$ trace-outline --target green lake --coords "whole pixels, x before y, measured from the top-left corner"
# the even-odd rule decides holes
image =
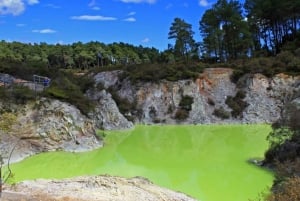
[[[158,185],[183,192],[202,201],[247,201],[255,198],[263,191],[268,191],[273,181],[273,174],[246,161],[251,158],[262,158],[268,146],[266,136],[272,129],[267,125],[189,125],[145,126],[141,125],[132,130],[105,132],[105,146],[100,149],[83,153],[73,153],[59,152],[43,153],[26,159],[19,163],[12,164],[11,168],[15,176],[13,180],[18,181],[39,178],[64,178],[82,175],[92,175],[105,174],[129,177],[140,176],[145,177]]]

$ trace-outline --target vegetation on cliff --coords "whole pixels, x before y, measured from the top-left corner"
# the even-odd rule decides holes
[[[267,139],[270,143],[270,148],[265,154],[265,165],[270,166],[274,168],[276,176],[276,180],[273,187],[273,194],[267,200],[275,201],[300,200],[299,188],[300,190],[300,120],[300,109],[297,105],[297,103],[287,103],[285,111],[280,119],[272,125],[273,131],[269,135]],[[295,96],[292,98],[299,98],[299,94],[295,93]]]

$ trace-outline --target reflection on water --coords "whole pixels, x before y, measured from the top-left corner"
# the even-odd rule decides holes
[[[62,178],[83,175],[108,174],[128,177],[139,176],[147,177],[156,184],[186,193],[201,200],[208,201],[243,201],[252,198],[272,184],[273,177],[271,173],[247,163],[248,158],[262,157],[267,147],[266,136],[270,130],[270,126],[262,125],[217,125],[212,126],[200,125],[183,126],[138,126],[133,130],[113,132],[106,132],[105,147],[91,152],[74,154],[62,152],[46,153],[32,157],[12,166],[17,181],[38,178]]]

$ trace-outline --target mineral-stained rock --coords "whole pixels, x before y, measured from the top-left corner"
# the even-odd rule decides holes
[[[231,80],[232,69],[224,68],[207,68],[194,80],[182,80],[173,82],[162,80],[158,83],[144,82],[139,82],[132,85],[128,79],[117,80],[117,76],[121,74],[121,71],[106,72],[97,74],[95,77],[96,82],[101,83],[107,88],[114,87],[122,98],[126,98],[130,102],[135,103],[139,114],[135,116],[137,122],[146,123],[187,123],[191,124],[214,123],[270,123],[276,121],[279,117],[285,100],[300,85],[300,76],[295,77],[282,74],[275,75],[272,79],[260,74],[248,75],[243,76],[235,85]],[[234,97],[238,91],[244,91],[246,96],[243,100],[247,102],[247,106],[240,117],[225,119],[221,119],[213,115],[214,109],[222,107],[230,114],[232,110],[226,103],[226,99],[230,96]],[[187,95],[193,98],[193,102],[191,110],[187,119],[179,121],[174,118],[181,99]],[[109,82],[110,77],[113,81]]]

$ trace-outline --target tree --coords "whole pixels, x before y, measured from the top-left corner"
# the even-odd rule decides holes
[[[284,44],[297,38],[297,33],[300,27],[300,0],[287,0],[283,1],[277,0],[246,0],[245,4],[245,8],[247,12],[247,18],[250,20],[252,28],[252,32],[259,36],[262,42],[262,46],[273,54],[278,54],[281,50]]]
[[[200,25],[200,31],[203,38],[203,45],[207,54],[212,57],[216,57],[216,60],[225,61],[247,56],[248,55],[253,43],[247,22],[242,14],[242,9],[241,5],[239,1],[233,0],[228,1],[226,0],[218,0],[216,4],[214,4],[212,8],[206,11],[203,16],[199,23]]]
[[[175,18],[174,21],[171,26],[168,35],[168,39],[175,39],[175,45],[173,49],[175,56],[177,56],[185,59],[185,61],[188,61],[192,53],[196,53],[194,52],[197,51],[197,45],[194,40],[193,37],[194,32],[192,30],[192,25],[187,23],[182,19],[178,18]]]

